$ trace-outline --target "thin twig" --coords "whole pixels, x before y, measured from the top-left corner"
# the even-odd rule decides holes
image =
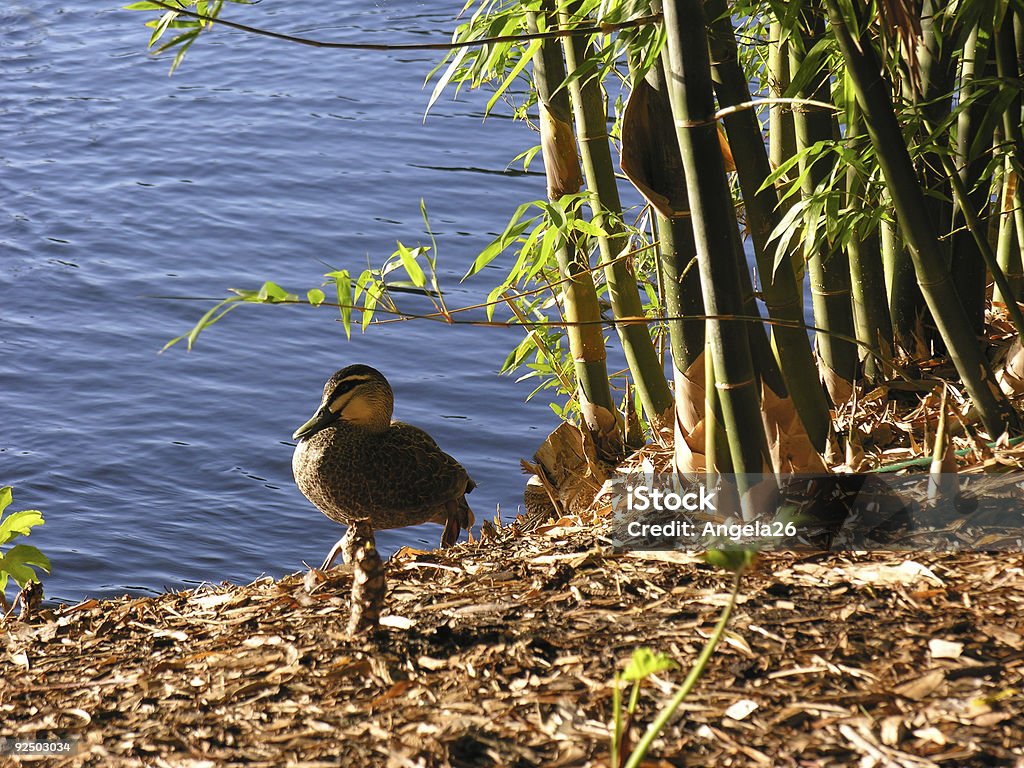
[[[609,33],[620,30],[645,26],[661,21],[661,14],[651,14],[627,21],[584,26],[566,30],[556,30],[518,35],[508,35],[445,43],[380,44],[322,41],[264,29],[191,11],[160,0],[148,0],[153,4],[169,11],[212,24],[216,24],[253,34],[293,43],[320,48],[352,50],[387,51],[436,50],[446,51],[469,47],[500,43],[507,43]]]

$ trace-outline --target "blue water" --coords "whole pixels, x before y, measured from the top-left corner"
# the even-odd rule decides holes
[[[438,53],[327,52],[220,29],[201,38],[174,77],[167,78],[169,60],[148,57],[143,15],[120,10],[117,3],[6,0],[0,7],[0,401],[0,483],[15,486],[15,508],[40,508],[47,523],[27,540],[49,554],[55,569],[45,583],[49,597],[66,601],[290,573],[320,559],[342,531],[301,497],[291,480],[289,436],[315,409],[326,376],[344,365],[360,361],[380,368],[394,384],[397,417],[424,427],[469,470],[480,486],[470,498],[479,519],[517,511],[523,486],[517,460],[530,454],[557,421],[542,399],[523,404],[532,385],[495,374],[519,333],[418,322],[375,327],[347,342],[331,308],[245,306],[203,335],[194,351],[159,349],[194,323],[209,304],[160,296],[219,297],[230,287],[254,288],[268,279],[300,292],[320,284],[327,270],[379,265],[400,240],[411,246],[427,242],[418,206],[423,198],[439,243],[442,278],[451,307],[481,300],[499,273],[460,285],[458,279],[519,203],[544,196],[542,176],[506,172],[507,163],[536,139],[526,127],[500,116],[482,122],[487,94],[446,95],[423,123],[428,93],[422,84]],[[331,40],[381,42],[446,41],[461,2],[336,0],[309,11],[300,4],[267,0],[251,8],[229,7],[225,14],[254,24]],[[439,526],[380,533],[381,549],[437,546]],[[423,310],[424,300],[413,297],[404,306]]]

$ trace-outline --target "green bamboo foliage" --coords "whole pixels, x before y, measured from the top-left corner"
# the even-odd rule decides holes
[[[937,323],[939,332],[987,430],[994,435],[1019,427],[1019,419],[1007,400],[993,384],[992,371],[980,349],[968,319],[960,302],[947,265],[942,258],[935,231],[924,204],[924,197],[894,112],[890,87],[882,72],[881,63],[868,36],[859,32],[864,9],[857,0],[852,3],[853,17],[849,23],[858,33],[855,38],[837,0],[826,0],[831,24],[854,87],[886,183],[891,193],[901,227],[924,297]]]
[[[762,294],[770,319],[782,322],[772,327],[772,339],[779,367],[784,374],[786,387],[813,445],[824,451],[830,423],[827,398],[818,378],[816,365],[807,335],[799,325],[803,322],[803,298],[796,277],[787,260],[776,268],[773,249],[769,239],[779,222],[780,215],[778,194],[773,186],[766,184],[771,167],[756,114],[747,108],[725,115],[724,121],[746,210],[746,216],[759,273]],[[716,94],[722,107],[745,104],[751,100],[748,82],[739,64],[735,35],[724,0],[713,0],[705,6],[710,19],[709,36]],[[786,132],[785,123],[781,114],[778,119],[780,133]]]
[[[806,245],[805,252],[816,326],[823,330],[816,333],[816,346],[823,365],[829,370],[825,372],[827,382],[835,376],[847,382],[856,381],[858,372],[858,355],[856,347],[847,340],[854,336],[849,264],[845,252],[830,241],[824,232],[808,232],[805,236]],[[801,30],[793,30],[791,36],[791,70],[796,71],[802,65],[815,66],[814,62],[806,60],[808,52],[825,34],[820,2],[816,0],[804,6],[801,15]],[[798,148],[805,151],[820,142],[831,142],[836,132],[832,113],[817,107],[801,107],[794,112],[794,119]],[[809,198],[815,195],[828,180],[833,164],[827,156],[809,158],[804,154],[801,161],[801,188],[804,196]],[[827,103],[832,100],[828,69],[821,65],[818,70],[804,80],[807,84],[798,90],[799,98]]]
[[[619,337],[636,387],[648,419],[655,428],[670,425],[674,402],[659,358],[647,328],[635,277],[622,257],[629,245],[622,221],[622,211],[607,129],[607,113],[598,80],[581,73],[581,66],[587,59],[589,44],[582,36],[562,38],[565,61],[570,74],[569,87],[583,167],[594,221],[606,234],[598,238],[600,254]],[[564,9],[559,11],[560,25],[569,26],[570,14]]]
[[[584,425],[594,437],[603,455],[614,456],[621,452],[622,439],[608,379],[606,352],[597,292],[586,253],[576,246],[575,239],[571,238],[557,248],[556,257],[562,282],[562,292],[569,344],[575,370],[580,410]],[[579,191],[582,181],[567,91],[559,88],[566,76],[560,47],[556,41],[544,41],[533,57],[533,77],[539,103],[542,152],[548,184],[547,189],[549,200],[558,201]],[[531,12],[528,17],[529,31],[538,32],[537,15]]]
[[[707,334],[724,428],[734,471],[741,474],[762,472],[767,452],[761,421],[758,380],[755,374],[745,325],[718,318],[740,314],[743,308],[739,272],[743,268],[741,254],[736,252],[736,221],[719,144],[703,6],[700,0],[670,0],[664,4],[670,97],[685,171],[706,310],[709,315]]]

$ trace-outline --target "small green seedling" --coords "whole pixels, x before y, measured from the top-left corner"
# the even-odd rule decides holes
[[[641,685],[649,677],[662,671],[678,669],[678,664],[668,656],[644,647],[634,650],[632,657],[621,674],[616,672],[613,695],[614,726],[612,735],[611,754],[611,768],[620,768],[624,763],[629,748],[628,734],[638,702]],[[633,685],[624,718],[622,708],[622,682],[632,682]]]
[[[47,573],[51,572],[50,562],[36,547],[24,544],[17,544],[7,549],[8,544],[20,536],[29,535],[32,528],[44,524],[43,515],[37,510],[26,510],[4,514],[4,510],[11,504],[13,496],[11,486],[0,487],[0,600],[5,614],[9,609],[5,594],[9,579],[13,579],[23,589],[30,581],[39,581],[34,568],[41,568]]]
[[[742,574],[755,563],[757,553],[751,550],[735,549],[709,550],[704,557],[708,563],[733,572],[733,585],[728,602],[724,608],[716,625],[685,679],[669,702],[663,708],[631,751],[627,739],[637,705],[641,682],[653,674],[670,669],[679,669],[678,665],[668,657],[645,648],[637,649],[623,673],[616,675],[613,693],[614,722],[611,743],[610,768],[639,768],[655,740],[665,727],[701,677],[715,649],[722,638],[738,597]],[[622,691],[620,681],[633,681],[634,684],[624,719],[622,712]]]

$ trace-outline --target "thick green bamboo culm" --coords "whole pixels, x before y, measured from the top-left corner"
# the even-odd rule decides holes
[[[711,316],[738,315],[742,309],[739,273],[742,255],[735,252],[735,230],[737,225],[719,144],[704,14],[702,0],[667,0],[663,5],[669,63],[666,73],[680,149],[684,164],[706,312]],[[742,323],[708,320],[707,332],[724,429],[734,471],[740,474],[761,473],[768,455],[761,422],[760,398],[749,345],[749,337]]]
[[[784,378],[771,346],[771,342],[764,323],[745,322],[755,375],[762,383],[768,386],[782,398],[788,395]],[[747,318],[757,318],[761,317],[750,269],[748,268],[743,240],[737,227],[730,230],[734,240],[734,251],[739,259],[737,272],[739,280],[743,313]]]
[[[771,167],[776,168],[796,154],[796,141],[792,110],[788,104],[774,103],[769,107],[769,156]],[[784,39],[784,27],[777,17],[770,22],[769,58],[768,69],[770,95],[776,98],[783,97],[790,86],[789,47],[788,40]],[[782,203],[784,210],[790,208],[792,197]]]
[[[1004,161],[999,199],[999,217],[997,241],[997,263],[1007,278],[1008,283],[1006,291],[996,286],[993,292],[993,301],[1010,307],[1014,298],[1020,295],[1022,281],[1023,283],[1021,252],[1018,245],[1012,207],[1013,201],[1010,195],[1012,172],[1008,156]]]
[[[855,336],[852,310],[850,270],[846,253],[835,245],[827,242],[821,233],[818,244],[810,244],[805,252],[815,323],[823,332],[816,333],[816,345],[823,364],[848,383],[857,380],[858,352],[855,346],[842,338]],[[794,119],[798,148],[804,150],[820,142],[832,141],[834,132],[832,113],[817,107],[801,107],[796,109]],[[812,1],[802,6],[802,34],[795,29],[791,32],[791,71],[797,71],[807,51],[825,35],[819,0]],[[830,175],[832,160],[826,156],[810,160],[801,160],[801,189],[805,197],[813,196]],[[799,92],[799,97],[827,103],[832,99],[828,70],[823,67]],[[809,231],[805,237],[808,241],[816,235]]]
[[[898,222],[883,219],[880,229],[880,235],[886,294],[895,342],[904,349],[912,353],[915,349],[914,337],[923,308],[923,298],[917,283],[913,264],[905,243],[900,234]],[[891,200],[884,200],[887,209],[891,208]]]
[[[691,467],[687,430],[694,426],[682,416],[686,409],[685,399],[692,395],[686,373],[705,349],[704,308],[681,157],[679,153],[663,68],[660,61],[655,62],[641,79],[636,59],[631,59],[631,76],[633,81],[627,117],[623,117],[622,140],[622,168],[652,195],[662,198],[662,205],[651,205],[655,217],[659,284],[668,316],[667,325],[671,351],[673,382],[676,406],[673,432],[674,466],[678,472]]]
[[[885,286],[879,234],[877,228],[863,234],[856,233],[851,237],[848,247],[855,329],[857,338],[864,346],[860,347],[865,378],[873,383],[887,373],[878,361],[891,359],[893,351],[893,334],[888,306],[885,299]],[[847,170],[846,185],[847,208],[861,209],[868,204],[864,199],[866,181],[852,164]],[[847,145],[854,150],[865,139],[862,116],[855,103],[850,109],[846,137]]]
[[[803,322],[803,297],[795,275],[788,261],[774,269],[774,254],[768,239],[780,219],[778,195],[774,187],[764,185],[772,170],[756,114],[747,108],[728,115],[723,119],[737,172],[759,274],[761,292],[771,320],[787,321],[788,325],[772,326],[772,338],[778,364],[784,375],[787,389],[812,444],[820,451],[824,450],[830,426],[828,402],[820,381],[816,364],[806,331],[791,324]],[[711,0],[705,7],[710,19],[709,40],[715,78],[715,88],[720,106],[725,107],[750,102],[751,96],[747,80],[739,64],[735,35],[725,0]]]
[[[629,245],[622,224],[621,206],[607,129],[607,113],[598,81],[592,77],[585,80],[572,76],[569,86],[587,189],[589,193],[594,223],[603,228],[607,234],[597,239],[615,319],[644,318],[644,313],[635,278],[626,263],[619,258]],[[674,401],[655,347],[645,324],[619,323],[616,327],[634,383],[649,421],[656,427],[670,424]],[[578,36],[562,38],[566,65],[569,73],[577,73],[585,60],[589,45],[587,40]],[[562,26],[570,26],[569,13],[560,9],[559,21]]]
[[[906,82],[916,108],[933,126],[950,116],[955,71],[950,54],[951,44],[948,14],[942,12],[948,0],[922,0],[920,14],[920,36],[916,45],[918,64],[918,79],[908,78]],[[954,148],[941,146],[937,136],[922,135],[920,141],[924,151],[918,165],[919,173],[928,192],[924,199],[935,231],[942,234],[949,225],[952,217],[950,182],[939,159]],[[942,238],[939,242],[941,256],[949,263],[951,257],[952,238]]]
[[[1017,50],[1014,29],[1015,18],[1018,12],[1011,5],[1006,12],[995,40],[997,70],[999,78],[1005,82],[1019,82],[1024,73],[1021,67],[1024,51]],[[1019,169],[1024,167],[1024,138],[1021,125],[1022,100],[1020,91],[1016,90],[1011,102],[1004,111],[1002,125],[1008,161],[1006,165],[1009,176],[1011,166]],[[1021,192],[1021,180],[1019,171],[1015,173],[1016,183],[1011,186],[1004,184],[1004,189],[1012,189],[1012,194],[1007,195],[1002,209],[1012,211],[1012,221],[1016,237],[1016,264],[1011,259],[1010,264],[1016,266],[1024,260],[1024,196]],[[1020,285],[1013,285],[1018,290],[1013,296],[1013,301],[1020,301]],[[1004,295],[1004,299],[1009,304],[1009,298]]]
[[[942,154],[940,160],[951,182],[957,206],[964,218],[968,230],[972,236],[984,263],[988,266],[997,291],[1005,295],[1012,292],[1009,279],[993,253],[986,236],[987,231],[972,208],[967,203],[969,199],[968,191],[958,173],[951,157]],[[1024,314],[1016,302],[1008,302],[1007,311],[1018,333],[1024,338]]]
[[[666,312],[671,319],[668,324],[673,363],[675,369],[683,373],[696,359],[704,348],[704,321],[696,318],[703,314],[703,301],[700,288],[699,272],[696,266],[692,231],[688,219],[680,218],[670,219],[658,213],[656,223],[663,276]]]
[[[830,22],[853,84],[886,184],[890,191],[920,286],[951,357],[987,431],[994,437],[1006,430],[1019,431],[1020,419],[1006,398],[995,385],[990,367],[980,348],[953,284],[948,266],[941,258],[937,237],[924,205],[924,197],[892,106],[891,88],[882,74],[883,68],[869,36],[861,35],[854,39],[837,0],[826,0]],[[852,0],[850,7],[862,18],[865,10],[859,0]],[[861,30],[860,19],[854,18],[853,27]]]
[[[586,255],[570,240],[556,250],[560,276],[566,281],[562,285],[565,318],[569,323],[566,329],[575,371],[583,421],[605,454],[614,455],[621,451],[622,437],[617,428],[616,407],[611,393],[606,363],[606,353],[597,292]],[[556,41],[545,41],[533,57],[533,75],[541,110],[542,152],[549,179],[548,196],[553,200],[579,192],[580,172],[571,128],[572,120],[568,94],[559,88],[565,77],[565,68],[560,47]],[[530,13],[527,20],[531,32],[539,31],[536,14]]]
[[[992,146],[993,126],[983,118],[992,102],[993,88],[977,89],[975,82],[978,78],[996,74],[994,57],[990,56],[990,47],[985,43],[991,34],[992,14],[983,14],[986,27],[981,19],[971,33],[965,45],[961,62],[959,97],[967,106],[960,111],[957,120],[956,145],[956,162],[962,182],[969,191],[967,205],[972,211],[983,212],[989,209],[990,184],[982,178],[986,164],[985,152]],[[986,267],[972,235],[965,227],[964,215],[959,208],[954,207],[952,220],[951,271],[966,312],[976,333],[983,333],[985,316]],[[987,136],[979,135],[987,124]]]
[[[644,148],[649,177],[644,181],[668,200],[669,215],[653,206],[658,244],[660,274],[666,312],[670,319],[667,323],[676,382],[704,350],[705,345],[703,300],[685,186],[682,162],[678,149],[662,63],[658,61],[649,68],[642,82],[635,82],[631,99],[640,95],[645,96],[646,114],[650,135],[645,136]],[[631,77],[638,78],[635,62],[631,62]]]

